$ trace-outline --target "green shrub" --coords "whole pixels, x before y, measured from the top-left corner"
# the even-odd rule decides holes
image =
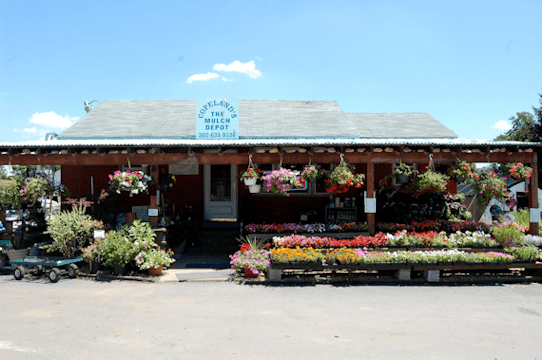
[[[55,215],[47,220],[47,229],[45,233],[50,235],[53,241],[52,243],[42,246],[42,249],[50,251],[59,251],[64,257],[74,257],[77,251],[79,250],[92,238],[94,230],[103,228],[103,223],[94,219],[85,213],[87,207],[82,203],[72,205],[72,210],[68,211],[63,211]]]
[[[148,223],[137,220],[130,226],[126,226],[118,231],[110,231],[105,238],[98,240],[98,252],[102,257],[104,265],[119,265],[123,266],[130,262],[135,260],[136,256],[141,252],[150,249],[158,247],[155,241],[156,235],[154,231]]]

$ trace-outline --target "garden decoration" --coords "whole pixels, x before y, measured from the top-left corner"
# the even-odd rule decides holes
[[[252,155],[249,155],[249,164],[246,170],[240,173],[240,179],[243,180],[243,181],[246,186],[252,186],[256,185],[257,181],[260,177],[261,170],[259,169],[256,170],[252,161]]]
[[[476,170],[473,164],[457,159],[455,164],[448,170],[448,174],[452,177],[455,178],[458,183],[461,183],[466,180],[474,178],[476,174]]]
[[[532,176],[533,170],[532,168],[525,165],[519,162],[517,163],[511,163],[507,164],[506,168],[508,169],[508,173],[514,178],[518,179],[523,178],[529,178]]]
[[[140,171],[125,170],[127,171],[117,171],[109,176],[110,181],[109,182],[111,189],[115,191],[119,194],[123,191],[128,191],[131,198],[135,194],[146,192],[148,189],[148,183],[152,178]]]
[[[397,166],[394,171],[394,175],[399,183],[405,184],[409,182],[409,180],[415,173],[415,171],[410,168],[411,167],[406,164],[401,162]]]

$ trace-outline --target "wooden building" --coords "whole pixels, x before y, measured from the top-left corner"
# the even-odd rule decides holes
[[[479,141],[458,139],[456,134],[426,113],[345,113],[335,101],[296,101],[240,100],[236,103],[237,124],[235,137],[202,138],[197,129],[202,104],[197,101],[168,100],[164,101],[104,101],[65,131],[47,140],[18,143],[0,143],[0,165],[62,165],[62,183],[70,189],[73,197],[97,198],[101,189],[108,189],[108,175],[121,168],[139,168],[151,176],[157,185],[165,174],[174,174],[178,182],[169,190],[156,195],[157,186],[148,195],[120,196],[118,211],[130,211],[130,206],[147,206],[155,208],[162,199],[168,206],[165,214],[175,215],[189,207],[206,222],[298,222],[301,215],[321,221],[329,196],[321,183],[309,184],[306,190],[294,191],[289,198],[264,193],[252,194],[237,179],[239,172],[248,166],[249,160],[266,171],[280,165],[297,168],[312,162],[329,170],[342,159],[356,166],[356,171],[366,174],[365,186],[361,189],[353,188],[340,196],[357,199],[357,221],[366,220],[373,233],[378,214],[363,212],[364,197],[373,198],[378,183],[391,173],[395,164],[402,163],[416,164],[420,169],[429,163],[430,154],[436,165],[453,164],[458,158],[470,162],[522,162],[536,169],[529,183],[529,208],[538,208],[537,154],[541,143]],[[538,223],[531,223],[531,232],[538,232]]]

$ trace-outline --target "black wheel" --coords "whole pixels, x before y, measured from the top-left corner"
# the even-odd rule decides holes
[[[23,267],[19,265],[15,268],[13,273],[14,277],[16,280],[20,280],[24,278],[25,272],[25,271]]]
[[[50,272],[49,273],[49,280],[54,283],[58,282],[61,276],[60,274],[60,270],[57,268],[52,268]]]
[[[39,276],[43,274],[43,266],[41,265],[36,265],[34,268],[34,274],[37,276]]]
[[[68,267],[68,274],[69,278],[74,278],[78,276],[79,270],[76,264],[70,264]]]

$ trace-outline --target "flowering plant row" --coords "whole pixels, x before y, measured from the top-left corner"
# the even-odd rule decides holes
[[[274,246],[286,248],[304,247],[323,248],[340,247],[344,246],[351,247],[374,247],[383,246],[387,244],[386,236],[382,233],[380,233],[373,236],[365,236],[361,235],[357,236],[353,239],[346,239],[340,240],[327,237],[319,237],[315,236],[311,237],[307,237],[300,235],[294,235],[282,237],[274,237],[273,242]]]
[[[320,262],[324,260],[324,255],[321,249],[315,249],[311,247],[299,248],[300,247],[292,248],[283,248],[271,249],[270,254],[271,260],[273,261],[285,263],[290,262]]]
[[[316,233],[332,232],[355,231],[368,231],[368,227],[367,223],[361,222],[349,222],[351,223],[332,224],[326,225],[321,223],[307,224],[304,225],[292,223],[274,224],[247,224],[244,229],[247,233],[299,233],[303,232]],[[481,231],[489,234],[492,225],[486,223],[465,221],[460,222],[443,220],[439,221],[430,220],[422,223],[418,222],[414,222],[411,224],[385,223],[381,222],[376,223],[377,230],[384,232],[393,232],[405,230],[410,232],[415,231],[420,232],[433,230],[439,232],[454,233],[458,231]]]
[[[493,247],[502,246],[507,247],[524,245],[523,234],[515,226],[516,234],[510,231],[506,232],[506,237],[502,236],[497,232],[494,238],[489,234],[478,231],[473,232],[469,231],[453,233],[449,235],[443,232],[439,233],[435,231],[421,232],[408,232],[404,230],[391,234],[378,233],[374,236],[359,235],[351,239],[345,239],[339,240],[334,238],[314,236],[308,237],[297,234],[281,237],[277,236],[273,237],[273,246],[286,248],[305,247],[319,248],[354,247],[377,248],[377,247],[394,246],[440,247],[453,248],[476,247]],[[494,230],[504,229],[501,227]]]
[[[481,231],[486,233],[490,232],[491,225],[481,222],[462,221],[434,220],[430,220],[423,222],[414,222],[411,224],[383,223],[376,223],[376,228],[381,231],[388,232],[394,232],[403,230],[420,232],[432,230],[439,232],[454,233],[458,231]]]
[[[412,264],[431,263],[481,263],[512,262],[516,260],[529,260],[533,261],[540,258],[540,252],[534,247],[525,248],[526,251],[522,253],[517,252],[514,254],[507,253],[514,251],[500,252],[468,252],[456,250],[422,251],[395,251],[397,252],[383,251],[373,252],[358,248],[347,248],[345,247],[324,252],[322,250],[309,247],[302,248],[298,247],[293,249],[287,248],[279,248],[270,250],[270,261],[280,263],[303,262],[307,263],[324,262],[329,265],[336,263],[341,264],[397,263],[408,263]]]
[[[479,263],[502,262],[511,262],[515,260],[515,256],[501,252],[481,252],[475,253],[456,250],[427,251],[423,251],[371,252],[360,249],[353,249],[341,248],[330,251],[325,254],[325,260],[331,262],[335,261],[341,264],[385,263],[447,263],[470,262]]]

